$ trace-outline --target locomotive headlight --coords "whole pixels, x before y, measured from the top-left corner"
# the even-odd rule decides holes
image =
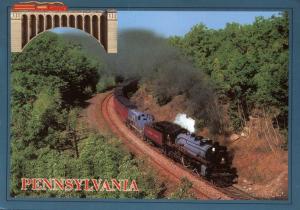
[[[215,147],[213,147],[212,150],[212,152],[215,152]]]
[[[225,163],[225,158],[223,157],[222,156],[221,163]]]

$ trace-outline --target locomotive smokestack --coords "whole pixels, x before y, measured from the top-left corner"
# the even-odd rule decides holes
[[[178,113],[180,114],[177,114],[175,119],[174,122],[174,123],[179,125],[186,129],[192,133],[196,132],[195,131],[195,120],[191,118],[187,117],[187,115],[183,113]]]

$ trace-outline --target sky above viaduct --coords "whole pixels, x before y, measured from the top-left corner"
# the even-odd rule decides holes
[[[270,11],[268,12],[262,12],[254,11],[256,12],[240,11],[118,11],[119,25],[119,29],[121,30],[133,28],[147,29],[153,31],[158,34],[166,37],[176,35],[181,36],[187,33],[191,28],[193,26],[199,23],[203,23],[209,28],[216,29],[220,29],[225,27],[227,23],[235,22],[242,24],[250,24],[255,21],[255,17],[262,16],[266,18],[279,14],[279,12]]]
[[[268,18],[273,15],[277,15],[280,13],[277,11],[118,11],[118,25],[119,31],[130,29],[144,29],[152,31],[159,35],[166,37],[177,35],[178,36],[182,36],[188,32],[194,25],[201,23],[205,24],[209,28],[216,29],[220,29],[225,27],[227,23],[235,22],[241,24],[250,24],[254,22],[256,17],[262,16],[263,17]],[[53,30],[58,33],[70,32],[69,29],[60,28]]]

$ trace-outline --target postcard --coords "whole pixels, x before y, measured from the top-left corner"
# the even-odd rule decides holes
[[[163,9],[126,9],[117,7],[75,7],[64,2],[22,1],[12,3],[9,9],[9,26],[8,101],[9,105],[8,122],[8,164],[7,196],[14,200],[35,200],[52,199],[56,201],[74,199],[81,201],[135,201],[192,202],[196,203],[211,202],[288,202],[291,198],[291,164],[291,54],[292,50],[291,33],[292,16],[288,9],[265,10]]]

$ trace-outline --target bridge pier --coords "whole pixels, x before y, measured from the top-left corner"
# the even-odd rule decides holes
[[[16,13],[12,13],[11,16],[11,48],[12,52],[21,52],[22,50],[22,44],[24,44],[26,37],[22,36],[23,32],[24,33],[28,34],[26,33],[28,32],[23,30],[27,30],[28,27],[25,28],[27,29],[22,28],[22,25],[21,14]],[[23,19],[23,24],[26,24],[26,20]],[[24,41],[21,40],[25,39],[24,40]]]
[[[105,11],[75,11],[53,12],[52,11],[46,12],[29,12],[25,11],[11,12],[11,52],[21,52],[26,45],[28,43],[35,37],[40,33],[58,27],[69,27],[78,29],[83,31],[89,34],[93,37],[103,46],[107,53],[117,53],[117,15],[116,11],[112,10]]]

